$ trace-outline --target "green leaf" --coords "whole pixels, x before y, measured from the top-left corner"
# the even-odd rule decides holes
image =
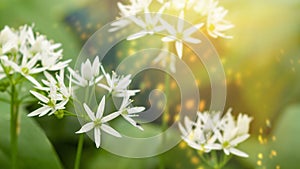
[[[272,164],[273,166],[280,165],[280,168],[298,168],[300,159],[299,153],[300,151],[299,140],[300,142],[300,137],[299,133],[300,129],[299,121],[300,117],[300,105],[289,106],[284,112],[283,115],[280,119],[278,125],[275,130],[274,134],[277,138],[275,142],[274,143],[274,149],[277,153],[277,157],[278,156],[276,160],[272,160]]]
[[[48,169],[62,169],[62,166],[51,144],[44,133],[38,125],[33,119],[26,116],[24,112],[20,112],[21,114],[21,124],[18,145],[19,150],[18,155],[18,163],[19,169],[35,169],[39,168]],[[1,168],[9,168],[10,164],[10,113],[7,104],[1,103],[1,110],[2,108],[0,119],[0,131],[1,135],[0,140],[0,164]]]

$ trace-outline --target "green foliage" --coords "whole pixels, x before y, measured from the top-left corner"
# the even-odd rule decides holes
[[[62,169],[61,164],[57,156],[55,151],[43,131],[36,122],[32,119],[27,117],[23,110],[21,113],[20,124],[19,132],[20,131],[18,143],[19,151],[18,157],[19,165],[19,169],[32,169],[36,168],[51,169]],[[0,139],[0,167],[4,169],[5,168],[9,168],[10,164],[10,137],[9,133],[10,129],[10,115],[8,105],[1,103],[0,129],[0,133],[2,133]]]

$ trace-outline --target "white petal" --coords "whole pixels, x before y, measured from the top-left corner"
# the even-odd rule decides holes
[[[34,91],[30,91],[30,93],[36,97],[38,99],[44,103],[48,103],[49,101],[49,99],[43,95],[39,93]]]
[[[51,109],[51,108],[47,106],[43,106],[27,115],[28,116],[30,117],[35,116],[42,114],[47,114]]]
[[[135,127],[136,127],[141,130],[143,131],[144,129],[135,121],[131,118],[125,115],[124,116],[123,115],[124,119],[128,121],[129,123]]]
[[[93,76],[95,76],[95,77],[99,75],[99,70],[100,72],[99,67],[100,69],[100,63],[99,58],[97,55],[93,62],[92,66]]]
[[[175,35],[176,33],[176,31],[174,27],[167,22],[161,18],[159,18],[159,19],[161,23],[164,27],[171,35]]]
[[[55,108],[59,110],[59,109],[63,109],[66,107],[64,107],[68,102],[70,100],[67,99],[65,100],[64,100],[55,106]]]
[[[232,154],[242,157],[249,157],[249,155],[237,149],[233,148],[231,148],[230,151]]]
[[[196,44],[201,43],[201,40],[195,38],[189,37],[184,37],[184,39],[183,40],[190,43]]]
[[[228,149],[223,149],[223,150],[226,155],[230,155],[230,153]]]
[[[30,69],[34,67],[34,66],[38,60],[38,55],[34,56],[27,64],[27,67]]]
[[[105,85],[100,83],[98,83],[97,86],[98,86],[109,91],[110,93],[112,89]]]
[[[129,20],[130,19],[137,25],[143,28],[147,27],[146,26],[146,25],[142,20],[137,18],[134,16],[129,16]]]
[[[35,74],[40,73],[46,70],[46,68],[44,67],[40,67],[42,68],[34,68],[29,71],[29,74]]]
[[[53,84],[56,84],[56,81],[52,75],[46,71],[44,71],[44,75],[49,82]],[[44,82],[44,84],[45,84],[45,83]]]
[[[176,41],[175,46],[176,46],[176,50],[179,58],[181,59],[183,54],[183,45],[182,41]]]
[[[202,23],[200,24],[198,24],[191,27],[185,30],[183,33],[185,36],[188,36],[192,34],[201,28],[204,24]]]
[[[133,107],[128,109],[127,108],[128,114],[130,114],[139,113],[145,110],[145,107]]]
[[[41,87],[40,83],[34,78],[33,77],[29,75],[25,75],[24,77],[36,86],[39,87]]]
[[[56,109],[53,109],[52,107],[52,109],[48,115],[49,116],[55,113],[56,111]],[[41,117],[47,114],[47,112],[44,112],[40,114],[39,117]]]
[[[92,121],[95,121],[96,119],[94,114],[85,102],[83,105],[86,112]]]
[[[164,37],[162,39],[163,42],[171,42],[176,40],[176,37],[175,37],[171,35]]]
[[[92,66],[91,63],[89,59],[88,58],[86,62],[81,64],[81,71],[82,77],[86,80],[91,80],[93,75],[92,72],[93,74],[92,70]]]
[[[236,138],[230,142],[232,145],[236,145],[244,141],[250,137],[250,135],[249,134],[245,134]]]
[[[100,128],[96,127],[95,129],[94,127],[94,140],[97,148],[99,148],[101,144],[101,133]]]
[[[120,112],[117,111],[117,112],[112,113],[102,118],[101,121],[103,123],[105,123],[112,120],[113,119],[114,119],[120,115]]]
[[[205,146],[207,149],[214,150],[221,150],[222,148],[223,147],[219,144],[208,144]]]
[[[181,11],[179,17],[177,25],[177,32],[183,33],[184,21],[184,13],[185,12]]]
[[[79,131],[75,132],[76,134],[83,133],[87,132],[93,129],[94,127],[94,122],[91,122],[87,123],[81,127],[81,129]]]
[[[116,130],[109,126],[105,124],[102,124],[101,127],[101,129],[107,133],[112,135],[116,137],[122,137]]]
[[[105,104],[105,95],[104,95],[101,100],[98,106],[97,112],[96,115],[97,120],[98,119],[102,117],[104,112]]]
[[[120,88],[123,89],[128,87],[131,82],[130,78],[131,76],[132,75],[127,75],[127,76],[121,79],[120,80],[117,85],[116,88]]]
[[[21,70],[21,68],[15,63],[9,60],[5,59],[2,60],[6,63],[4,64],[6,64],[12,67],[15,71],[20,72]]]
[[[140,38],[145,36],[149,33],[146,31],[140,31],[140,32],[133,34],[127,37],[127,40],[132,40]]]
[[[80,86],[84,86],[83,82],[85,81],[81,76],[72,69],[69,67],[68,66],[68,70],[72,76],[73,77],[75,78],[73,82]],[[76,78],[76,82],[75,80]]]
[[[156,26],[153,28],[154,32],[160,32],[166,29],[165,28],[163,25],[159,25],[161,26]]]

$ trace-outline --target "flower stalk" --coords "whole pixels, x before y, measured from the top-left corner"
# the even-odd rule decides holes
[[[74,169],[78,169],[80,168],[80,164],[82,152],[84,140],[84,134],[80,134],[79,136],[77,148],[77,151],[74,165]]]
[[[17,165],[18,147],[18,137],[19,121],[18,123],[19,117],[19,107],[18,94],[16,90],[16,88],[14,84],[12,84],[11,87],[11,103],[10,112],[11,116],[10,123],[10,128],[11,146],[11,168],[13,169],[17,169]]]

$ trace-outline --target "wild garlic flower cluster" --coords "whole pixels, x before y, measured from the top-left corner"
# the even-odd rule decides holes
[[[166,43],[170,42],[174,42],[177,56],[181,59],[183,56],[184,43],[197,44],[201,43],[201,39],[192,36],[193,34],[198,31],[204,32],[213,38],[225,38],[229,39],[233,37],[225,34],[225,32],[235,26],[225,19],[228,12],[224,7],[220,6],[218,0],[130,0],[129,3],[118,3],[118,7],[120,11],[120,19],[112,23],[111,26],[110,32],[117,31],[131,24],[133,24],[140,28],[139,31],[127,37],[127,40],[133,40],[149,35],[158,34],[163,35],[162,41]],[[175,60],[168,55],[163,57],[160,55],[159,59],[154,60],[156,63],[161,61],[163,67],[166,62],[170,62],[170,65],[175,65]],[[167,15],[177,16],[178,20],[175,24],[174,19],[170,19]],[[170,66],[172,72],[175,72],[174,66]]]
[[[20,74],[36,86],[41,87],[37,80],[33,76],[40,73],[44,71],[52,71],[50,72],[58,71],[68,66],[68,64],[72,60],[61,61],[62,57],[62,53],[61,44],[57,43],[54,43],[46,38],[46,36],[33,32],[33,26],[23,25],[17,31],[7,26],[0,32],[0,56],[1,62],[0,75],[0,79],[14,74],[15,72]]]
[[[63,117],[66,104],[72,99],[74,100],[74,93],[81,88],[85,89],[87,87],[97,87],[108,92],[103,96],[99,104],[96,112],[93,112],[86,102],[82,104],[84,111],[84,117],[88,117],[88,120],[77,133],[81,133],[88,132],[94,128],[94,140],[97,148],[100,148],[101,134],[101,130],[117,137],[121,137],[121,134],[108,125],[108,122],[120,116],[122,117],[132,125],[143,131],[143,128],[132,118],[138,116],[138,113],[144,111],[145,107],[137,107],[130,105],[133,101],[129,98],[141,90],[129,90],[128,88],[131,82],[131,75],[123,76],[117,75],[114,71],[111,75],[106,72],[100,62],[99,57],[95,57],[93,61],[88,59],[80,65],[80,70],[74,70],[68,66],[67,68],[70,74],[69,76],[69,83],[67,86],[64,82],[64,69],[61,69],[60,72],[53,76],[49,73],[45,71],[43,75],[47,78],[42,80],[42,84],[36,86],[36,91],[30,91],[31,94],[37,98],[42,106],[28,115],[29,116],[41,116],[54,114],[58,116]],[[116,97],[122,99],[122,104],[113,112],[105,116],[104,117],[105,107],[105,102],[108,97]]]
[[[139,113],[146,109],[143,107],[137,107],[130,105],[133,101],[129,98],[134,95],[141,90],[129,90],[128,88],[131,82],[131,75],[123,76],[118,75],[114,72],[111,74],[106,73],[104,68],[99,61],[99,57],[95,57],[94,61],[92,62],[88,59],[81,64],[81,68],[80,73],[70,68],[68,68],[71,73],[71,76],[74,77],[73,82],[80,87],[93,86],[101,88],[107,90],[107,94],[103,96],[98,106],[97,111],[93,112],[87,103],[83,103],[83,108],[87,115],[89,120],[82,126],[80,130],[76,132],[77,134],[82,133],[88,132],[92,130],[94,131],[94,140],[97,148],[99,148],[101,143],[101,131],[105,132],[116,137],[121,137],[121,134],[111,127],[108,122],[120,116],[122,117],[132,125],[138,129],[143,130],[143,129],[132,117],[137,117]],[[112,112],[105,116],[104,117],[106,99],[110,97],[115,97],[123,100],[122,101],[121,105]]]
[[[248,157],[248,155],[241,151],[236,148],[239,144],[245,141],[249,136],[249,126],[252,118],[247,115],[243,114],[239,114],[236,120],[232,114],[230,108],[227,113],[221,118],[221,112],[197,112],[197,118],[195,122],[190,120],[187,116],[184,119],[184,125],[179,124],[179,128],[182,134],[183,140],[191,147],[204,153],[208,153],[212,151],[219,150],[223,150],[226,155],[232,154],[243,157]]]
[[[108,122],[120,116],[128,123],[141,130],[143,129],[133,118],[138,116],[138,113],[142,112],[146,108],[132,106],[133,100],[129,99],[141,90],[128,90],[131,80],[131,75],[118,75],[114,72],[110,74],[106,72],[100,62],[99,57],[95,57],[93,60],[87,59],[80,65],[80,70],[74,70],[68,66],[71,60],[62,61],[62,53],[61,44],[53,42],[47,39],[45,35],[33,32],[33,26],[23,25],[17,31],[7,26],[0,32],[0,81],[7,78],[12,86],[19,86],[23,90],[28,88],[28,85],[21,85],[26,80],[34,85],[29,90],[29,96],[25,93],[23,97],[30,97],[30,94],[37,99],[40,107],[28,114],[29,117],[37,116],[41,117],[47,115],[55,115],[61,119],[65,114],[78,116],[76,114],[66,110],[67,104],[71,101],[83,107],[85,115],[89,120],[77,133],[87,132],[94,128],[94,137],[97,148],[100,146],[100,129],[112,135],[119,137],[121,136],[118,132],[108,125]],[[81,103],[74,97],[75,92],[81,88],[86,88],[89,87],[96,87],[108,92],[103,96],[95,115],[87,103]],[[122,104],[115,108],[111,114],[103,117],[105,110],[105,100],[110,97],[111,100],[114,97],[121,99]],[[68,75],[65,73],[68,69]],[[80,115],[78,118],[82,118]]]

